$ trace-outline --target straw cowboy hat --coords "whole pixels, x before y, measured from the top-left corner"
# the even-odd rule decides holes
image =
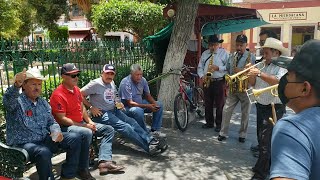
[[[28,69],[26,72],[26,76],[25,80],[30,79],[36,79],[41,80],[43,81],[47,79],[47,77],[43,77],[41,74],[40,70],[36,68],[30,68],[32,69]]]
[[[288,49],[284,47],[282,42],[280,40],[273,38],[269,37],[271,38],[267,38],[263,47],[262,45],[262,48],[270,48],[278,50],[281,52],[281,55],[286,56],[290,55],[289,54],[289,53]]]

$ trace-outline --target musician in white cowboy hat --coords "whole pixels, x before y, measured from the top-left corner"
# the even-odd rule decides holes
[[[276,114],[277,118],[281,118],[285,112],[285,106],[283,105],[278,97],[274,97],[270,92],[266,92],[259,96],[257,100],[256,106],[257,112],[257,132],[259,151],[259,157],[257,163],[253,169],[254,175],[251,179],[257,180],[264,179],[268,176],[269,172],[270,164],[270,148],[271,138],[273,126],[269,121],[269,117],[273,117],[272,114],[272,108],[271,104],[274,103],[275,104]],[[265,61],[256,67],[251,69],[248,74],[249,80],[250,85],[254,87],[254,89],[260,89],[268,87],[272,85],[278,84],[280,79],[287,71],[287,70],[276,65],[271,63],[272,58],[276,58],[282,55],[288,55],[288,49],[284,47],[282,42],[277,39],[273,38],[267,38],[265,42],[264,46],[262,46],[263,50],[263,56]]]

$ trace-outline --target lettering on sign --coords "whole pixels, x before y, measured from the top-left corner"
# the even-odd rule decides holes
[[[307,20],[307,12],[288,12],[284,13],[270,13],[269,16],[269,21],[277,21],[294,20]]]

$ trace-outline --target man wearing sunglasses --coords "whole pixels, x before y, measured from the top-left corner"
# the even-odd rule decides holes
[[[82,103],[83,99],[79,88],[77,85],[79,77],[81,71],[73,64],[69,63],[63,65],[61,69],[62,84],[57,87],[52,94],[50,100],[50,104],[52,108],[52,112],[57,122],[60,124],[62,131],[69,132],[74,132],[80,134],[82,137],[82,142],[81,151],[78,170],[78,176],[82,179],[89,180],[93,180],[96,178],[93,178],[88,170],[89,166],[89,149],[92,139],[93,134],[102,137],[99,153],[99,169],[100,175],[104,175],[108,173],[112,173],[121,171],[124,167],[116,165],[112,160],[112,141],[114,134],[114,129],[110,126],[98,123],[94,123],[88,115],[85,108]]]

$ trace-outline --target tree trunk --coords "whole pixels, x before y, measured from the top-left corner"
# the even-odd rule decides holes
[[[175,18],[174,23],[173,29],[165,58],[163,68],[163,73],[169,72],[171,69],[176,70],[181,69],[187,51],[187,47],[194,25],[197,14],[198,6],[198,0],[177,0],[177,14]],[[173,111],[174,101],[175,95],[177,94],[179,86],[179,75],[175,74],[171,74],[162,80],[159,92],[159,98],[163,103],[165,110]]]

